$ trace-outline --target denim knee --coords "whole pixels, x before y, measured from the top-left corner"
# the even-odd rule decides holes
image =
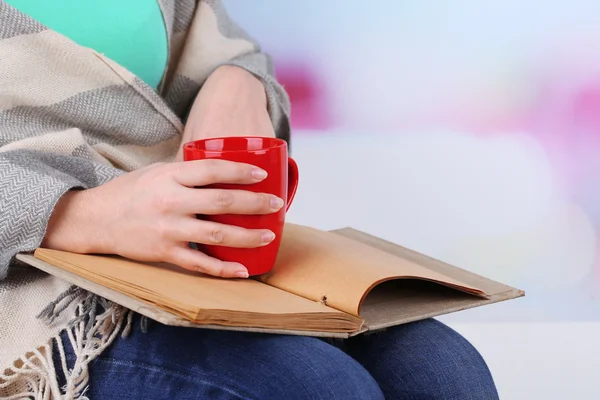
[[[270,367],[278,371],[279,379],[268,386],[270,390],[265,392],[265,385],[256,386],[262,393],[255,393],[257,399],[311,399],[376,400],[384,398],[380,388],[372,376],[359,363],[337,348],[317,339],[296,337],[283,340],[274,341],[272,350],[274,357],[268,360]]]
[[[364,366],[376,380],[387,398],[446,400],[496,400],[498,396],[494,381],[486,363],[480,354],[466,339],[450,328],[436,320],[431,319],[388,329],[380,333],[357,338],[349,343],[348,352]]]

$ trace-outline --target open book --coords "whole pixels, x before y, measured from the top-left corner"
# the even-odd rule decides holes
[[[346,337],[391,326],[524,296],[522,291],[436,260],[410,250],[349,228],[328,232],[287,222],[275,268],[269,273],[252,279],[225,279],[206,276],[166,264],[142,263],[115,256],[76,254],[40,248],[33,255],[19,254],[20,260],[165,324],[171,325],[336,337]]]

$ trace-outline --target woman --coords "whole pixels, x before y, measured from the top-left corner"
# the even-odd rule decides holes
[[[270,213],[281,207],[281,200],[270,195],[236,191],[222,192],[192,188],[214,182],[250,183],[264,178],[264,172],[251,166],[227,162],[181,162],[181,143],[211,136],[258,135],[275,136],[289,140],[289,101],[283,89],[272,77],[269,57],[227,16],[220,1],[110,0],[81,2],[77,0],[0,0],[0,267],[2,308],[0,341],[1,355],[0,397],[122,399],[297,399],[494,399],[498,397],[489,369],[475,349],[461,336],[435,320],[428,320],[341,342],[329,342],[312,338],[175,328],[153,323],[142,330],[130,311],[16,263],[14,256],[40,246],[83,253],[113,253],[139,260],[168,262],[190,269],[225,278],[247,278],[245,266],[218,261],[186,246],[188,242],[212,243],[215,233],[229,246],[258,246],[273,239],[270,231],[212,225],[191,215],[216,213]],[[47,325],[35,318],[45,303],[50,303],[43,311]],[[225,194],[232,200],[226,208],[217,200]]]

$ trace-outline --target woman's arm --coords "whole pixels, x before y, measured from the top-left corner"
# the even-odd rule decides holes
[[[199,2],[186,44],[190,57],[183,57],[176,74],[187,78],[199,83],[201,88],[192,105],[187,122],[183,142],[195,139],[216,136],[239,136],[243,135],[276,136],[290,142],[290,102],[287,94],[281,85],[275,79],[272,61],[269,55],[262,51],[258,43],[230,18],[220,0],[204,1]],[[201,53],[205,56],[192,57]]]
[[[275,132],[268,111],[268,102],[264,84],[252,74],[239,67],[226,65],[218,68],[207,80],[200,91],[193,104],[185,128],[182,143],[203,138],[222,136],[256,136],[275,137]],[[180,149],[177,157],[178,161],[182,159],[182,150]]]

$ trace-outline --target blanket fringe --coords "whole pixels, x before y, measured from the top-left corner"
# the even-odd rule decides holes
[[[75,356],[75,360],[70,366],[66,358],[63,340],[60,333],[48,343],[28,353],[17,360],[0,375],[0,398],[7,400],[25,399],[46,400],[90,400],[86,395],[89,385],[89,364],[114,342],[118,335],[127,336],[132,329],[133,311],[75,286],[72,286],[44,309],[37,317],[49,324],[73,303],[77,302],[76,313],[64,331]],[[53,356],[55,348],[58,352],[62,374],[65,378],[66,384],[61,387]],[[8,397],[1,397],[2,392],[13,393]],[[147,323],[143,317],[141,324]]]

